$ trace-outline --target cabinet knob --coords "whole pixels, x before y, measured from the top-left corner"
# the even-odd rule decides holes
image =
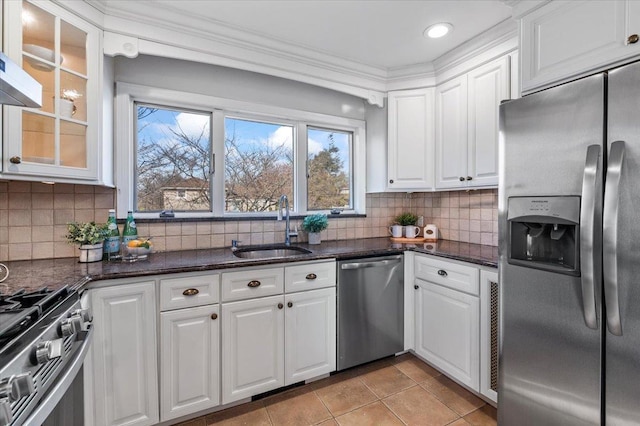
[[[465,181],[465,177],[460,176],[459,179],[461,182],[464,181]]]
[[[287,304],[287,305],[289,308],[293,307],[293,304],[290,300]]]
[[[278,303],[277,307],[279,308],[277,309],[283,309],[284,305],[282,303]]]
[[[640,37],[637,35],[639,34],[631,34],[627,39],[627,44],[633,44],[637,43],[640,39]]]
[[[419,289],[419,286],[418,285],[414,285],[414,289],[417,290]]]
[[[17,156],[14,156],[9,159],[10,163],[15,164],[21,164],[21,157]]]
[[[388,183],[393,184],[394,182],[394,180],[392,179],[388,181],[390,182]]]
[[[216,320],[218,317],[217,313],[213,313],[212,315],[211,313],[211,318],[212,320]]]
[[[252,280],[246,285],[249,287],[253,288],[257,287],[261,285],[261,282],[257,280]]]
[[[446,271],[441,269],[442,270],[438,270],[437,274],[443,277],[446,277],[448,275]]]
[[[466,179],[467,181],[471,181],[473,178],[471,176],[467,176]]]
[[[183,291],[183,293],[184,296],[193,296],[198,294],[199,292],[199,290],[194,288],[190,288]]]
[[[308,280],[315,280],[317,277],[318,276],[314,273],[309,273],[311,274],[307,274],[305,278]]]

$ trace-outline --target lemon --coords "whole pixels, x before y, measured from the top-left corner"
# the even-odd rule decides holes
[[[127,244],[128,247],[133,248],[139,247],[142,243],[142,241],[134,239],[134,240],[129,241]]]

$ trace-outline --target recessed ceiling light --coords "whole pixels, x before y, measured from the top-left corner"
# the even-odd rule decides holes
[[[450,32],[453,28],[452,24],[446,23],[439,23],[432,25],[425,29],[423,33],[424,37],[435,38],[440,38],[444,36]]]

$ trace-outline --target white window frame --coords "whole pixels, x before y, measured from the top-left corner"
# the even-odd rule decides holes
[[[235,218],[258,217],[275,217],[275,212],[224,213],[224,122],[226,115],[233,118],[286,124],[294,126],[294,209],[292,214],[306,215],[307,191],[306,187],[308,127],[352,132],[352,160],[353,210],[346,210],[342,213],[365,214],[366,180],[366,121],[317,113],[234,100],[193,93],[189,93],[122,82],[116,82],[115,113],[115,181],[117,189],[117,218],[125,218],[128,210],[134,210],[134,178],[136,103],[151,104],[173,108],[212,113],[212,197],[213,210],[209,212],[175,212],[175,218],[193,218],[214,217]],[[135,212],[135,218],[160,218],[158,213]],[[329,210],[311,213],[329,213]]]

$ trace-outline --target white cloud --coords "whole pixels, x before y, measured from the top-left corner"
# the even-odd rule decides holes
[[[210,116],[206,115],[187,113],[179,113],[176,117],[176,125],[173,127],[178,131],[182,131],[188,136],[199,136],[202,132],[204,127],[206,133],[209,129],[210,120]]]
[[[281,126],[268,136],[265,142],[269,147],[276,148],[283,146],[283,145],[287,148],[291,149],[293,145],[293,132],[291,127],[287,126]]]
[[[324,149],[324,147],[322,143],[310,138],[309,137],[308,144],[308,155],[315,155],[317,154]]]

